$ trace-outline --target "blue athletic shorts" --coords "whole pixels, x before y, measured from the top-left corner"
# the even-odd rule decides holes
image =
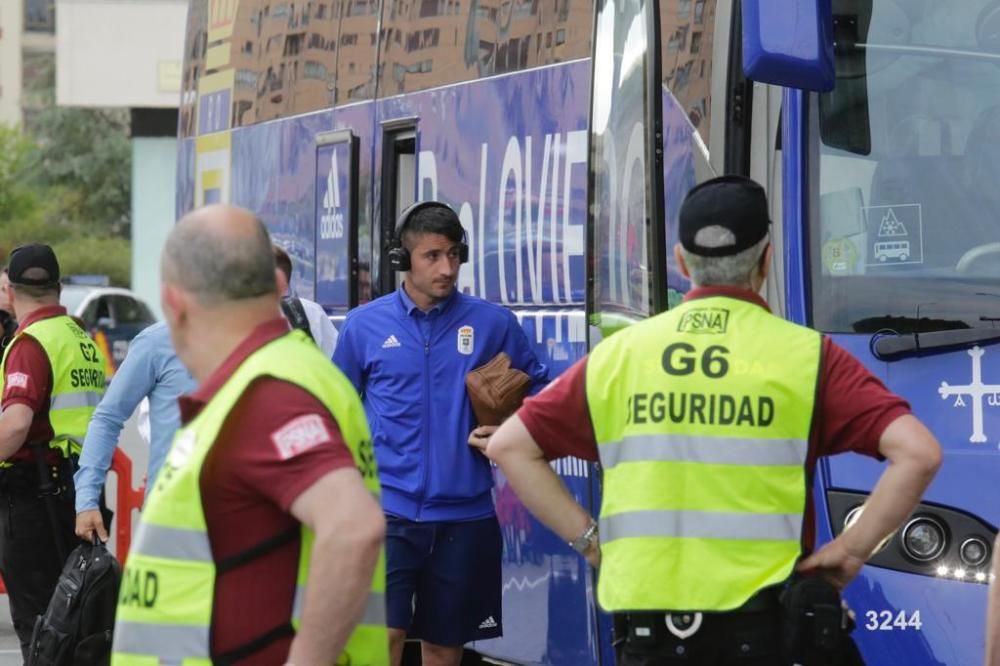
[[[407,637],[443,646],[460,646],[472,641],[494,638],[502,636],[501,599],[501,535],[496,517],[466,522],[416,522],[389,515],[387,519],[386,550],[387,583],[386,588],[387,618],[388,628],[407,630]]]

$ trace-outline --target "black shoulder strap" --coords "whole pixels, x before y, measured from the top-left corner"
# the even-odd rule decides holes
[[[217,561],[216,566],[217,576],[249,563],[284,546],[294,542],[300,538],[301,532],[300,526],[296,525],[236,554]]]
[[[212,661],[215,666],[229,666],[244,660],[269,646],[273,643],[283,638],[295,635],[295,630],[291,622],[285,622],[262,634],[256,638],[234,649],[222,654],[212,654]]]
[[[292,297],[284,297],[281,301],[282,310],[293,329],[298,329],[304,331],[311,339],[313,338],[308,319],[303,305],[300,298]]]
[[[253,546],[237,554],[216,562],[216,570],[219,575],[240,567],[299,539],[301,535],[301,528],[296,525]],[[212,654],[212,662],[217,666],[230,666],[262,650],[274,642],[295,633],[293,626],[288,622],[284,622],[279,625],[236,648],[223,654]]]

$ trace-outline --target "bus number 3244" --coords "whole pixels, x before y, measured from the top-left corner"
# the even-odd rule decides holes
[[[904,610],[895,612],[888,610],[877,611],[871,609],[865,613],[866,621],[864,628],[869,631],[888,631],[912,629],[919,632],[922,627],[920,610],[914,610],[911,614]]]

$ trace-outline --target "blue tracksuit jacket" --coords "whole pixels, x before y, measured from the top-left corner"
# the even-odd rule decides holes
[[[491,493],[493,482],[488,459],[467,445],[468,435],[476,425],[465,387],[465,375],[503,351],[512,358],[512,366],[527,373],[532,379],[531,393],[539,391],[548,380],[547,368],[538,361],[514,315],[506,308],[457,292],[426,314],[418,310],[402,288],[352,311],[343,324],[333,360],[361,393],[371,431],[382,485],[382,500],[385,513],[416,521],[465,521],[487,517],[495,513]]]

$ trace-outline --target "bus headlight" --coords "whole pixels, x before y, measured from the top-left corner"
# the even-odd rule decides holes
[[[920,562],[928,562],[940,556],[946,547],[946,533],[940,522],[927,516],[921,516],[913,519],[905,526],[902,535],[902,542],[904,550],[909,557]]]
[[[983,584],[994,581],[989,570],[991,559],[996,555],[993,540],[997,537],[994,526],[967,512],[935,504],[920,503],[891,539],[892,547],[880,547],[871,556],[865,566],[926,576],[968,584]],[[826,494],[832,537],[837,538],[856,524],[868,499],[864,493],[829,489]]]
[[[985,563],[989,556],[989,546],[981,537],[970,537],[962,543],[959,550],[959,554],[962,561],[966,566],[976,567]]]

